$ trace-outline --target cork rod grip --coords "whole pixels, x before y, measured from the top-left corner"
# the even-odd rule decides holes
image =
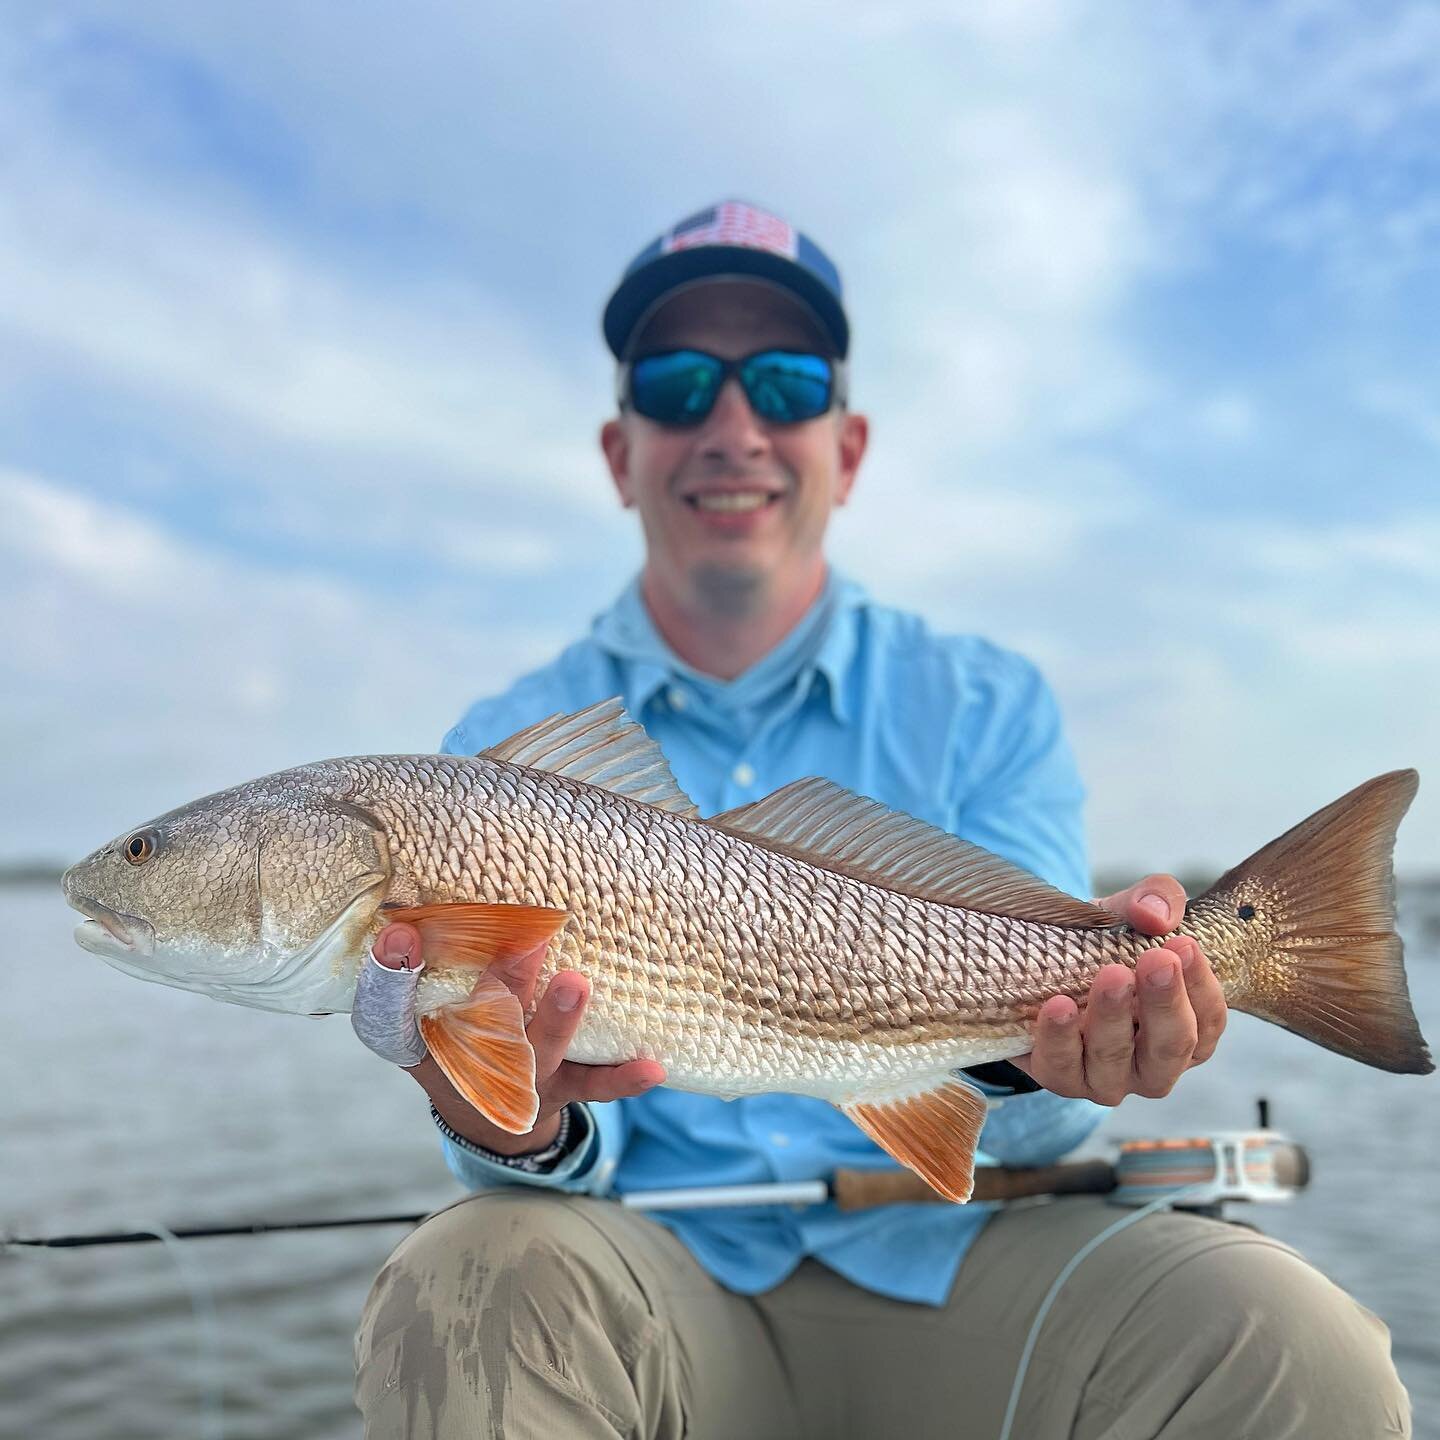
[[[1114,1167],[1105,1160],[1095,1160],[1029,1169],[1013,1169],[991,1166],[977,1167],[972,1201],[1002,1201],[1041,1195],[1089,1193],[1106,1194],[1116,1187]],[[840,1211],[857,1211],[885,1204],[947,1201],[914,1173],[904,1170],[839,1170],[834,1175],[834,1195]]]

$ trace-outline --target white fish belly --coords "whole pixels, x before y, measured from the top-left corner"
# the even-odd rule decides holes
[[[861,1095],[888,1095],[925,1088],[950,1070],[1027,1053],[1033,1045],[1029,1035],[937,1040],[899,1046],[871,1042],[795,1036],[764,1027],[731,1022],[701,1029],[692,1025],[654,1026],[654,1043],[648,1043],[617,1016],[589,1013],[565,1058],[583,1064],[611,1064],[639,1058],[653,1059],[665,1065],[669,1087],[732,1098],[749,1094],[785,1092],[845,1103]]]

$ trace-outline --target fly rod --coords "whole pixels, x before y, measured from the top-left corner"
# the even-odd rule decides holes
[[[971,1203],[1001,1203],[1030,1198],[1085,1194],[1111,1195],[1121,1204],[1147,1203],[1168,1188],[1202,1186],[1196,1206],[1212,1206],[1228,1200],[1280,1200],[1308,1184],[1309,1164],[1305,1150],[1270,1131],[1221,1133],[1191,1140],[1126,1141],[1116,1162],[1097,1159],[1031,1168],[977,1166]],[[839,1169],[829,1179],[727,1186],[709,1186],[628,1192],[613,1198],[625,1208],[646,1212],[770,1205],[805,1206],[832,1202],[847,1214],[893,1204],[951,1203],[909,1170],[885,1169]],[[391,1225],[418,1225],[432,1212],[424,1211],[336,1219],[256,1222],[221,1226],[176,1227],[166,1232],[178,1240],[199,1239]],[[112,1245],[158,1243],[157,1234],[142,1231],[4,1238],[5,1245],[41,1248],[73,1249]]]

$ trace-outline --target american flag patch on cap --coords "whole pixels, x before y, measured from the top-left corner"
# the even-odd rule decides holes
[[[810,237],[770,211],[741,200],[727,198],[688,216],[647,244],[630,262],[605,307],[601,321],[606,343],[617,358],[624,356],[636,328],[662,299],[672,291],[707,279],[749,276],[792,292],[814,312],[841,358],[849,353],[849,325],[844,308],[840,275],[833,262]]]
[[[676,225],[663,239],[660,251],[667,253],[702,246],[717,245],[736,246],[767,251],[794,260],[798,254],[798,236],[795,228],[779,217],[742,201],[726,201],[696,213]]]

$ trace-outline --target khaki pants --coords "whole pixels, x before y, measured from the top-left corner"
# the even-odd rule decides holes
[[[756,1297],[736,1296],[716,1284],[662,1226],[611,1203],[532,1190],[484,1192],[434,1216],[401,1244],[375,1281],[357,1339],[357,1398],[369,1440],[434,1436],[447,1440],[614,1440],[756,1440],[846,1437],[997,1440],[1024,1341],[1049,1285],[1078,1248],[1125,1212],[1089,1196],[1012,1208],[988,1223],[965,1260],[946,1308],[906,1304],[871,1295],[809,1260],[776,1290]],[[1281,1440],[1357,1440],[1410,1435],[1408,1398],[1389,1360],[1389,1335],[1382,1323],[1286,1247],[1246,1228],[1164,1211],[1125,1228],[1079,1265],[1050,1310],[1029,1366],[1012,1440]]]

